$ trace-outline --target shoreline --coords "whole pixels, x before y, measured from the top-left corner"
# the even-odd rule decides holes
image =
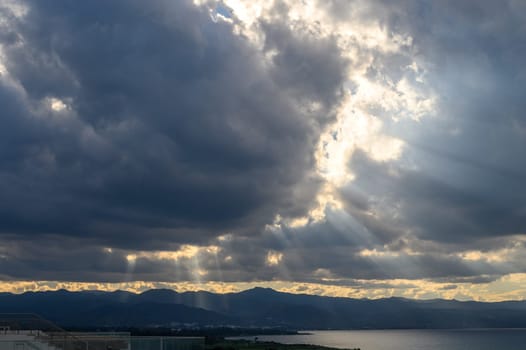
[[[360,350],[360,348],[352,348],[344,349],[311,344],[286,344],[273,341],[258,341],[256,336],[254,341],[243,339],[225,339],[216,343],[206,345],[205,349],[208,350]]]

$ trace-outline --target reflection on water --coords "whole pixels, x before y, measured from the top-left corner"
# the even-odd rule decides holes
[[[363,350],[493,350],[497,349],[508,350],[526,350],[526,329],[478,329],[476,330],[370,330],[348,331],[310,331],[311,334],[259,336],[259,341],[272,341],[290,344],[313,344],[341,348],[353,348],[357,347]]]

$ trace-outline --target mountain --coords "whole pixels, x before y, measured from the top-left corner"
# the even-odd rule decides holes
[[[28,292],[21,294],[0,293],[0,313],[36,313],[64,327],[110,327],[197,325],[205,326],[282,327],[293,329],[386,329],[409,328],[507,328],[526,327],[526,301],[513,301],[493,303],[463,302],[452,300],[413,300],[401,298],[391,298],[371,300],[284,293],[266,288],[256,288],[238,293],[216,294],[202,291],[178,293],[172,290],[163,289],[151,290],[138,294],[122,291],[108,292],[94,291],[71,292],[64,290],[40,292]]]

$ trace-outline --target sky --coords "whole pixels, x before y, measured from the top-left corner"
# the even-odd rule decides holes
[[[526,2],[519,0],[490,1],[354,0],[148,0],[83,1],[0,0],[0,291],[19,292],[57,288],[142,291],[153,288],[231,292],[262,285],[286,292],[366,298],[397,296],[422,299],[435,298],[494,301],[526,298],[526,98]]]

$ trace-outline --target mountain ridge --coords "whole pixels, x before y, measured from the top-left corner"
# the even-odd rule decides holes
[[[123,291],[33,291],[20,294],[0,293],[0,312],[30,312],[39,314],[64,327],[117,327],[128,326],[155,327],[160,326],[179,327],[202,326],[267,327],[279,327],[291,329],[389,329],[412,328],[509,328],[526,327],[526,301],[480,302],[439,299],[421,300],[394,297],[377,299],[359,299],[301,294],[286,293],[267,288],[256,287],[242,292],[221,294],[202,291],[180,293],[170,289],[153,289],[138,293]]]

